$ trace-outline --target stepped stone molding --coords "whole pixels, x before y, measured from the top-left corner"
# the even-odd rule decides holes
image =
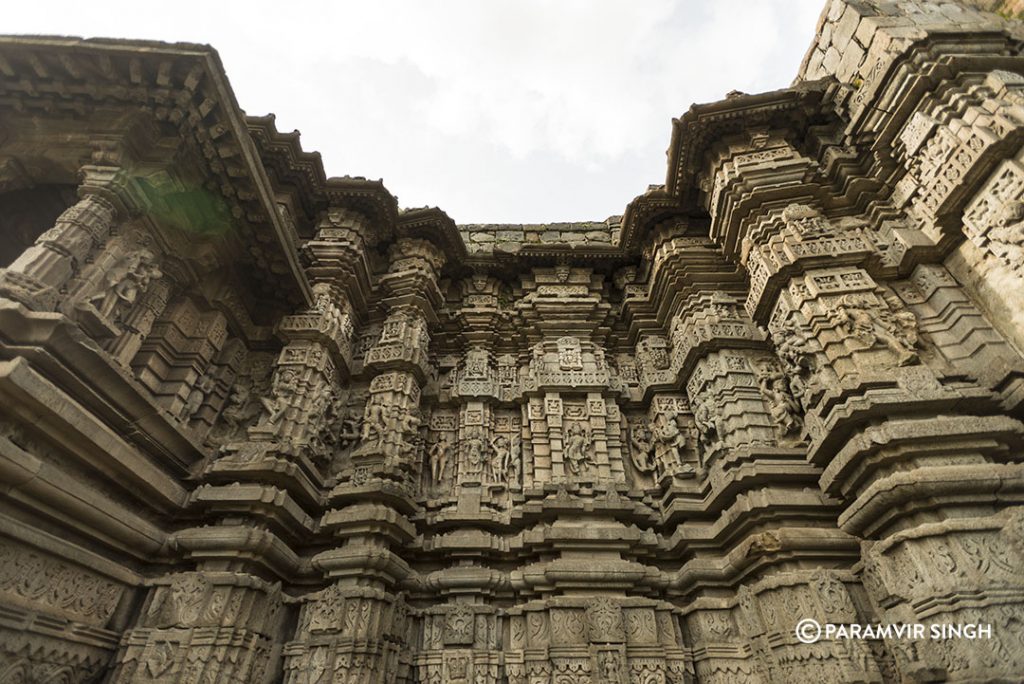
[[[0,39],[0,683],[671,684],[790,682],[1016,681],[1024,669],[1024,31],[1018,3],[999,0],[830,0],[792,87],[692,107],[672,123],[666,178],[606,221],[533,225],[458,225],[438,208],[403,209],[379,180],[326,176],[319,157],[265,118],[241,113],[216,53],[208,46],[41,37]],[[984,639],[801,639],[795,627],[804,619],[837,624],[987,625]]]

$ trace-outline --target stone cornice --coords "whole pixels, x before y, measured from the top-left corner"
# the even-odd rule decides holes
[[[273,282],[276,289],[290,298],[311,302],[310,288],[298,261],[298,237],[280,215],[275,205],[274,192],[216,51],[205,45],[127,40],[0,36],[0,92],[5,93],[5,109],[37,109],[50,114],[65,108],[83,113],[99,105],[125,108],[125,112],[142,109],[151,112],[156,119],[176,126],[196,143],[203,154],[207,189],[215,188],[229,206],[234,219],[251,231],[251,238],[241,238],[252,247],[263,243],[254,235],[270,231],[275,249],[267,250],[262,261],[281,264],[276,269],[267,267],[263,277]]]

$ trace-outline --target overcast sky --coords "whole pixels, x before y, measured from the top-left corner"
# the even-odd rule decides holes
[[[241,107],[251,114],[276,113],[279,130],[300,129],[304,149],[321,151],[327,174],[381,178],[403,207],[439,206],[460,223],[600,220],[622,211],[629,200],[663,179],[672,117],[682,115],[692,103],[718,100],[731,90],[758,92],[789,86],[812,36],[824,0],[377,0],[334,2],[110,2],[8,2],[0,22],[1,32],[151,39],[208,43],[218,50]]]

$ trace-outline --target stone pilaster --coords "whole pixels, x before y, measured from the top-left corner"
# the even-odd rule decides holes
[[[0,293],[18,301],[32,309],[53,311],[62,299],[63,289],[80,270],[89,256],[109,238],[112,229],[138,209],[140,202],[140,195],[135,182],[126,171],[118,167],[90,165],[81,168],[80,200],[62,213],[52,228],[46,231],[8,267],[0,275]]]
[[[369,684],[376,682],[405,682],[411,679],[409,643],[413,626],[400,586],[412,572],[398,551],[414,538],[414,528],[406,517],[413,511],[412,498],[421,473],[423,446],[420,434],[420,403],[423,386],[431,375],[428,357],[430,323],[436,320],[434,311],[440,300],[436,282],[444,260],[439,250],[429,242],[402,238],[390,248],[388,271],[380,279],[387,313],[379,339],[365,354],[363,369],[371,375],[358,445],[351,455],[351,462],[328,497],[330,508],[321,518],[320,529],[331,536],[332,547],[317,554],[311,563],[328,580],[327,588],[303,597],[299,623],[292,640],[286,645],[285,682],[305,683],[312,672],[318,677]]]
[[[154,581],[142,609],[139,624],[124,634],[119,652],[113,662],[109,681],[121,684],[151,682],[183,684],[198,681],[241,681],[264,684],[280,680],[280,651],[275,646],[286,616],[284,604],[288,599],[281,593],[280,584],[272,584],[248,575],[208,571],[178,573],[162,577]]]

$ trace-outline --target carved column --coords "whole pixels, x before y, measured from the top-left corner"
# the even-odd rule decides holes
[[[429,355],[429,326],[436,321],[436,310],[441,300],[436,281],[445,258],[439,249],[427,241],[415,239],[401,239],[391,247],[389,271],[381,277],[381,286],[386,294],[383,304],[387,311],[380,338],[366,354],[363,367],[371,372],[370,394],[364,414],[360,445],[353,454],[353,463],[360,472],[389,473],[389,477],[413,484],[417,482],[422,464],[423,445],[419,429],[423,420],[419,407],[422,388],[431,374]]]
[[[313,283],[314,304],[307,312],[285,317],[277,325],[277,335],[287,342],[278,358],[273,381],[273,395],[264,402],[264,412],[260,421],[249,432],[251,440],[273,439],[311,457],[324,472],[328,464],[322,433],[338,393],[339,375],[347,372],[345,364],[351,357],[351,341],[353,333],[353,317],[346,293],[330,282]]]
[[[538,269],[523,279],[525,295],[515,303],[531,344],[529,363],[522,379],[529,436],[523,452],[530,456],[524,470],[524,481],[537,485],[547,482],[625,482],[622,446],[617,434],[610,438],[609,431],[618,431],[620,419],[617,403],[612,399],[612,379],[602,339],[606,333],[600,326],[610,307],[601,294],[602,278],[590,269],[576,269],[564,267]]]
[[[821,487],[845,505],[838,522],[843,530],[863,539],[864,584],[883,622],[992,623],[995,638],[981,641],[919,642],[909,649],[894,643],[889,648],[903,677],[959,677],[967,670],[997,675],[1022,666],[996,625],[1006,623],[1005,610],[1019,610],[1019,599],[1005,600],[1005,591],[1019,591],[1021,579],[977,570],[1007,562],[1006,551],[992,546],[993,536],[1010,527],[1021,502],[1024,473],[1016,462],[1024,432],[1021,422],[998,414],[1002,398],[977,381],[960,382],[942,356],[956,353],[955,342],[933,321],[927,336],[919,318],[926,310],[911,311],[899,293],[914,301],[906,286],[895,290],[877,282],[864,267],[877,268],[880,260],[862,228],[853,223],[844,230],[808,206],[791,206],[781,213],[782,230],[762,231],[747,254],[755,287],[747,304],[751,311],[765,318],[807,416],[811,462],[822,468]],[[1012,364],[1006,347],[983,350],[980,356]],[[966,310],[962,305],[944,312],[947,322]],[[977,335],[964,339],[968,347],[979,344]],[[941,606],[926,607],[939,596],[945,597]],[[982,371],[977,377],[992,380],[992,374]]]
[[[224,419],[234,421],[217,458],[208,464],[188,502],[190,511],[202,515],[206,524],[175,532],[172,546],[184,560],[195,562],[196,572],[170,575],[156,582],[140,621],[119,656],[118,681],[191,681],[197,677],[251,681],[280,681],[280,637],[288,620],[279,587],[256,578],[293,578],[302,562],[292,550],[312,535],[316,523],[309,513],[321,504],[322,479],[326,468],[328,423],[340,378],[348,374],[353,326],[346,280],[332,280],[330,269],[324,265],[313,280],[313,303],[296,314],[281,318],[275,331],[286,344],[268,370],[270,392],[260,397],[258,378],[232,388]],[[214,360],[232,369],[241,362],[226,343],[223,316],[215,312],[199,313],[184,299],[181,309],[162,324],[176,328],[167,336],[192,341],[194,348],[181,353],[204,358],[208,369]],[[155,339],[136,359],[142,379],[158,388],[160,380],[149,370],[150,360],[162,357],[160,339]],[[173,397],[172,407],[182,415],[202,418],[208,398],[190,395]],[[328,215],[309,248],[315,253],[332,250],[335,226]],[[220,321],[221,336],[215,343],[189,329],[205,318]],[[218,650],[217,626],[235,624],[251,631],[234,635],[224,632],[223,642],[232,648]],[[228,357],[212,355],[218,349],[227,351]],[[215,385],[211,392],[228,392]],[[202,376],[192,383],[199,388]]]
[[[327,588],[305,596],[295,637],[286,647],[285,683],[296,684],[327,677],[332,681],[368,683],[408,681],[411,674],[411,643],[414,625],[398,585],[410,575],[410,568],[396,550],[412,541],[416,531],[407,518],[415,510],[413,500],[419,479],[423,453],[420,431],[420,401],[422,388],[430,375],[428,326],[436,320],[435,309],[441,299],[436,284],[444,257],[439,249],[427,241],[403,238],[390,247],[388,271],[379,279],[387,312],[379,340],[366,352],[363,369],[371,374],[359,445],[352,453],[350,463],[327,498],[330,509],[321,517],[319,529],[331,537],[332,547],[315,555],[311,564],[326,577]]]
[[[509,682],[595,681],[625,683],[634,681],[685,682],[687,662],[675,608],[671,604],[641,594],[655,572],[642,561],[648,538],[624,521],[637,502],[630,495],[624,460],[628,458],[621,436],[620,391],[606,358],[604,318],[611,307],[604,295],[604,278],[589,268],[537,268],[523,279],[524,296],[516,303],[531,349],[528,369],[523,376],[524,398],[527,404],[529,455],[525,460],[524,494],[533,510],[557,517],[557,523],[536,528],[523,535],[524,546],[539,557],[510,572],[511,585],[521,598],[508,612],[508,641],[505,645],[505,671]],[[615,546],[601,542],[615,538]]]
[[[718,458],[744,459],[744,452],[756,451],[760,447],[775,447],[780,440],[758,381],[759,377],[773,368],[764,351],[763,334],[756,330],[733,297],[721,292],[710,292],[692,296],[673,321],[672,369],[684,382],[693,412],[698,436],[696,450],[700,457],[700,467],[705,470]],[[799,440],[799,430],[790,430],[787,438]]]
[[[847,567],[856,560],[857,542],[836,528],[834,504],[813,488],[819,473],[807,465],[801,413],[763,331],[756,327],[743,307],[727,261],[704,244],[672,239],[658,245],[660,267],[651,276],[657,286],[674,273],[683,278],[698,265],[717,269],[720,283],[731,290],[711,290],[699,284],[674,290],[670,348],[653,335],[644,339],[638,349],[641,383],[652,394],[652,414],[656,416],[678,388],[686,388],[681,406],[674,406],[695,429],[682,444],[683,465],[695,469],[704,503],[684,516],[692,490],[685,481],[668,482],[666,521],[681,525],[673,543],[695,555],[675,575],[671,588],[687,597],[684,621],[694,652],[696,680],[765,681],[829,677],[842,681],[880,679],[879,672],[864,644],[854,644],[849,652],[829,654],[828,647],[798,643],[792,630],[800,618],[823,611],[814,589],[814,577],[826,575],[850,607],[849,620],[858,619],[847,587],[855,582]],[[664,418],[653,418],[651,433],[665,444],[674,431]],[[696,521],[707,515],[712,531]]]
[[[140,195],[135,182],[126,171],[118,167],[93,165],[83,166],[80,172],[82,179],[79,189],[80,201],[61,214],[53,227],[45,232],[7,268],[0,273],[0,293],[33,309],[52,310],[60,303],[65,285],[79,272],[92,252],[107,240],[113,228],[128,217],[138,208]]]

